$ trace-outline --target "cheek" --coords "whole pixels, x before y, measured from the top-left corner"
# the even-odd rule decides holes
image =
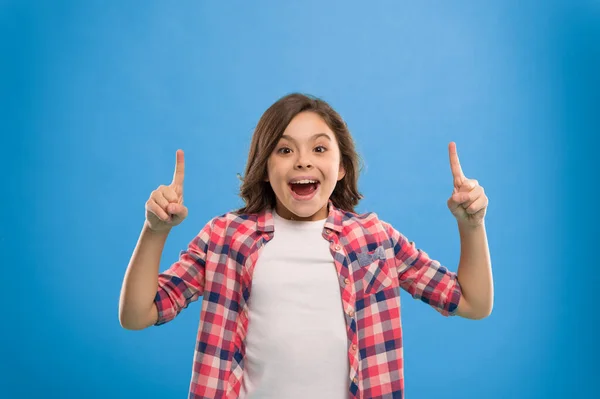
[[[268,179],[271,183],[271,185],[275,184],[279,181],[280,177],[280,175],[277,171],[277,167],[273,163],[269,162],[267,166],[267,177]]]
[[[267,162],[266,173],[267,179],[271,179],[273,178],[273,174],[274,166],[273,168],[273,163],[270,158]]]
[[[330,178],[337,181],[338,180],[338,176],[341,170],[342,170],[342,166],[334,162],[330,169]]]

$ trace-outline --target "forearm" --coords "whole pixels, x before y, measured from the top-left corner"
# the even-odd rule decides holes
[[[461,305],[459,304],[459,315],[473,319],[480,319],[486,317],[491,313],[493,305],[493,282],[491,266],[491,262],[485,226],[482,221],[482,224],[475,227],[459,225],[459,231],[461,246],[461,251],[460,260],[458,268],[458,278],[462,291]]]
[[[147,327],[156,321],[157,314],[154,302],[157,290],[160,260],[169,231],[156,232],[151,230],[145,222],[140,236],[126,271],[121,291],[119,307],[119,319],[122,326],[128,329],[141,329]]]

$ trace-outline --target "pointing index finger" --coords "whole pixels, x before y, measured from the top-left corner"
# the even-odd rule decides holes
[[[455,185],[459,186],[465,178],[460,163],[457,152],[456,145],[453,141],[449,145],[449,153],[450,165]]]
[[[184,177],[184,152],[181,150],[177,150],[176,155],[176,162],[175,171],[173,177],[172,185],[176,186],[183,187]]]

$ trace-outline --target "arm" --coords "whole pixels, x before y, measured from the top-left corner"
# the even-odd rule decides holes
[[[212,226],[212,222],[207,224],[195,238],[188,244],[188,248],[180,253],[178,261],[174,263],[164,272],[159,273],[159,264],[168,232],[156,232],[145,225],[125,275],[120,301],[119,318],[122,326],[127,329],[138,330],[154,325],[161,325],[173,319],[192,302],[197,300],[204,294],[206,259]]]
[[[126,271],[122,286],[119,304],[119,321],[124,328],[137,330],[145,328],[158,322],[160,311],[155,304],[155,298],[160,283],[159,276],[159,266],[165,242],[172,227],[177,225],[184,220],[188,212],[183,202],[184,158],[183,151],[177,151],[175,171],[172,182],[169,186],[162,185],[152,192],[150,197],[146,203],[146,218],[141,233]]]
[[[482,224],[476,227],[459,226],[459,232],[461,244],[461,249],[460,262],[458,268],[458,278],[463,294],[458,306],[457,315],[471,319],[481,319],[490,315],[493,307],[493,282],[490,257],[485,226]]]
[[[140,236],[126,271],[121,291],[119,306],[119,321],[124,328],[134,330],[144,329],[156,323],[158,319],[158,311],[154,301],[157,292],[158,282],[159,266],[162,253],[169,231],[162,231],[156,232],[150,229],[147,223],[144,223]]]
[[[488,199],[483,189],[476,180],[466,178],[462,171],[454,143],[450,143],[449,147],[450,163],[454,181],[454,190],[448,201],[448,207],[457,220],[461,245],[461,252],[458,270],[458,278],[463,293],[456,313],[463,317],[471,319],[481,319],[490,315],[493,307],[493,283],[490,256],[484,220],[488,203]]]
[[[382,222],[390,242],[393,253],[389,255],[393,257],[401,288],[408,292],[412,297],[429,305],[444,316],[455,316],[462,294],[456,273],[451,272],[437,261],[430,258],[428,254],[417,247],[389,224]]]

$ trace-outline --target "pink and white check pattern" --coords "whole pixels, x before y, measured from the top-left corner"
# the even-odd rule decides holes
[[[348,381],[348,398],[404,398],[402,329],[399,288],[406,290],[413,298],[422,300],[447,317],[455,314],[461,294],[456,274],[451,272],[417,248],[390,225],[382,221],[373,213],[359,215],[336,209],[330,201],[329,212],[322,235],[330,244],[332,259],[338,274],[348,340],[348,359],[350,366]],[[211,398],[238,398],[243,374],[245,350],[245,338],[248,326],[248,302],[252,288],[251,283],[254,266],[262,248],[274,235],[272,211],[267,210],[259,214],[245,215],[229,213],[211,220],[180,254],[179,260],[159,275],[159,286],[155,300],[159,313],[158,325],[168,322],[191,303],[203,297],[198,335],[189,394],[190,399]]]

